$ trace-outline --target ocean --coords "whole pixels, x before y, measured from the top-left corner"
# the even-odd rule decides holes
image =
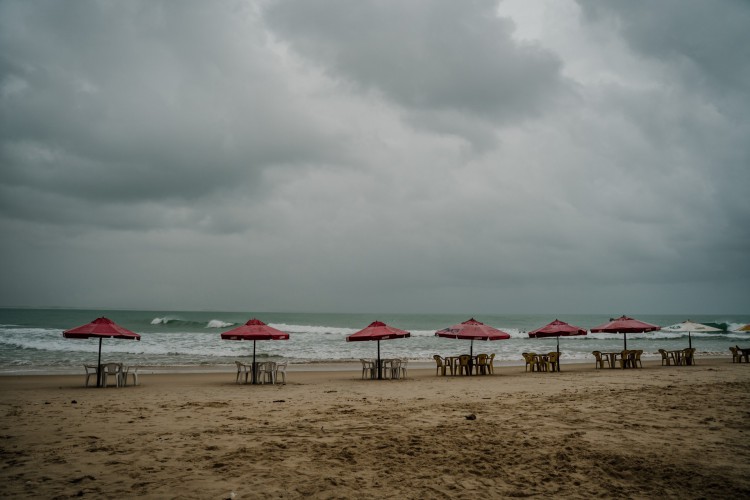
[[[342,314],[194,311],[187,312],[119,310],[29,309],[0,309],[0,375],[43,373],[79,373],[83,364],[96,363],[98,344],[96,339],[80,340],[63,338],[61,331],[87,323],[102,315],[143,336],[139,342],[104,338],[101,361],[159,368],[201,369],[233,366],[235,360],[248,360],[252,355],[252,342],[220,340],[220,334],[255,317],[291,335],[288,341],[265,341],[257,343],[257,359],[288,360],[291,364],[345,362],[376,356],[376,342],[346,342],[345,337],[378,320],[410,332],[411,338],[381,341],[381,356],[407,358],[414,361],[431,361],[433,355],[458,355],[469,351],[470,341],[435,338],[434,331],[468,320],[471,314]],[[474,353],[496,353],[495,364],[523,364],[521,352],[548,352],[556,349],[556,338],[530,339],[526,333],[557,319],[588,329],[622,314],[617,312],[613,314],[583,315],[477,315],[476,319],[509,333],[512,337],[507,340],[474,343]],[[692,333],[692,342],[698,356],[729,355],[728,347],[738,345],[750,348],[750,333],[732,331],[750,322],[750,315],[702,315],[688,316],[692,321],[727,325],[728,331],[719,333]],[[622,349],[623,339],[621,334],[590,334],[586,336],[560,338],[561,361],[593,361],[592,350],[609,351]],[[627,335],[628,349],[644,349],[644,357],[658,357],[657,349],[680,349],[688,346],[688,334],[662,332]],[[628,315],[663,327],[689,319],[684,315]]]

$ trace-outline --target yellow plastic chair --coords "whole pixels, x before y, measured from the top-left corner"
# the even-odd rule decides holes
[[[608,357],[603,357],[601,352],[599,351],[593,351],[592,354],[594,355],[595,359],[595,367],[598,369],[604,368],[604,363],[606,362],[608,368],[611,367],[610,362]]]
[[[538,371],[538,360],[535,353],[524,352],[522,355],[525,361],[525,371]]]
[[[555,351],[556,352],[551,352],[547,354],[544,361],[545,365],[545,370],[547,371],[554,372],[559,371],[559,353]]]
[[[659,354],[660,352],[661,358],[661,363],[663,367],[666,363],[666,365],[669,366],[671,365],[671,361],[668,353],[663,349],[658,349]]]
[[[636,351],[632,351],[631,358],[631,363],[633,368],[637,368],[638,367],[642,368],[641,356],[643,352],[643,350],[634,350]]]
[[[470,362],[472,357],[468,355],[460,355],[459,358],[459,365],[458,367],[460,375],[471,375],[471,367]]]
[[[488,360],[488,365],[489,372],[490,374],[494,374],[494,366],[493,364],[495,356],[495,353],[491,353]]]
[[[475,372],[478,374],[485,375],[489,373],[489,370],[487,365],[487,361],[488,357],[487,354],[478,354],[476,362],[476,368]]]
[[[445,376],[446,374],[446,369],[447,367],[442,357],[438,355],[434,355],[433,358],[436,362],[436,376],[441,375]]]
[[[633,352],[628,350],[624,350],[621,352],[621,356],[618,360],[622,369],[628,368],[632,366],[631,362],[632,360],[631,353]]]

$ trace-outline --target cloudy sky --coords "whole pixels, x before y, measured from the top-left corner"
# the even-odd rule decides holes
[[[750,7],[746,1],[489,0],[121,1],[28,2],[0,0],[0,306],[37,306],[264,311],[533,313],[747,313],[750,302]]]

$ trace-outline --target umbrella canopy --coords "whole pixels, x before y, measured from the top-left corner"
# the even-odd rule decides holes
[[[256,341],[261,340],[289,340],[289,334],[274,328],[257,319],[253,318],[243,325],[240,326],[221,334],[221,338],[225,340],[253,340],[252,383],[256,384]]]
[[[434,334],[439,337],[458,339],[464,339],[471,340],[470,353],[473,357],[473,340],[480,340],[488,341],[509,339],[511,336],[507,333],[471,318],[464,322],[438,331]]]
[[[657,331],[661,329],[659,326],[640,321],[623,315],[619,318],[613,319],[606,323],[590,329],[591,333],[623,333],[624,337],[624,349],[627,349],[626,333],[640,333],[644,332]]]
[[[555,319],[554,321],[538,329],[532,331],[527,334],[531,338],[557,337],[557,350],[559,353],[559,336],[572,336],[587,335],[587,331],[579,327],[571,325],[565,322]]]
[[[357,341],[377,341],[377,357],[378,379],[382,381],[382,376],[380,358],[380,341],[384,340],[410,337],[410,333],[404,330],[398,329],[379,321],[375,321],[365,328],[346,337],[346,342]]]
[[[63,332],[64,338],[85,339],[93,337],[99,339],[99,344],[97,368],[97,387],[101,386],[100,376],[101,354],[102,340],[105,338],[140,340],[140,335],[124,328],[118,325],[111,320],[105,317],[100,317],[89,323]]]
[[[691,332],[720,332],[720,329],[710,326],[686,320],[686,321],[662,328],[663,331],[672,332],[687,332],[689,336],[689,347],[692,348],[691,336]]]

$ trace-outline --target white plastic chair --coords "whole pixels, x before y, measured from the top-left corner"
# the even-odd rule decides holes
[[[108,363],[103,365],[102,370],[102,387],[109,387],[109,378],[114,376],[115,380],[115,386],[119,388],[122,384],[122,364],[118,363]]]
[[[280,374],[283,380],[282,384],[285,385],[286,383],[285,373],[288,363],[289,362],[284,362],[276,363],[274,373],[274,384],[278,379]]]
[[[88,387],[89,383],[89,379],[93,376],[95,381],[98,373],[97,366],[95,365],[83,365],[85,369],[86,373],[85,386]]]
[[[263,362],[258,365],[258,375],[260,383],[264,384],[269,381],[271,384],[275,384],[275,362]]]
[[[375,362],[371,360],[364,359],[360,359],[362,366],[362,379],[368,378],[371,379],[375,378],[376,374]]]
[[[401,375],[401,359],[392,359],[388,361],[388,371],[387,369],[388,374],[393,380],[398,379]]]
[[[406,359],[401,359],[400,362],[399,373],[398,378],[406,378],[407,376],[407,370],[408,360]]]
[[[128,376],[131,375],[133,380],[133,385],[135,386],[139,385],[138,372],[138,367],[128,366],[123,366],[122,371],[122,385],[127,387],[128,381]]]
[[[236,382],[239,385],[241,378],[244,378],[244,383],[247,384],[249,376],[251,372],[251,366],[242,363],[238,361],[235,361],[237,367]]]

